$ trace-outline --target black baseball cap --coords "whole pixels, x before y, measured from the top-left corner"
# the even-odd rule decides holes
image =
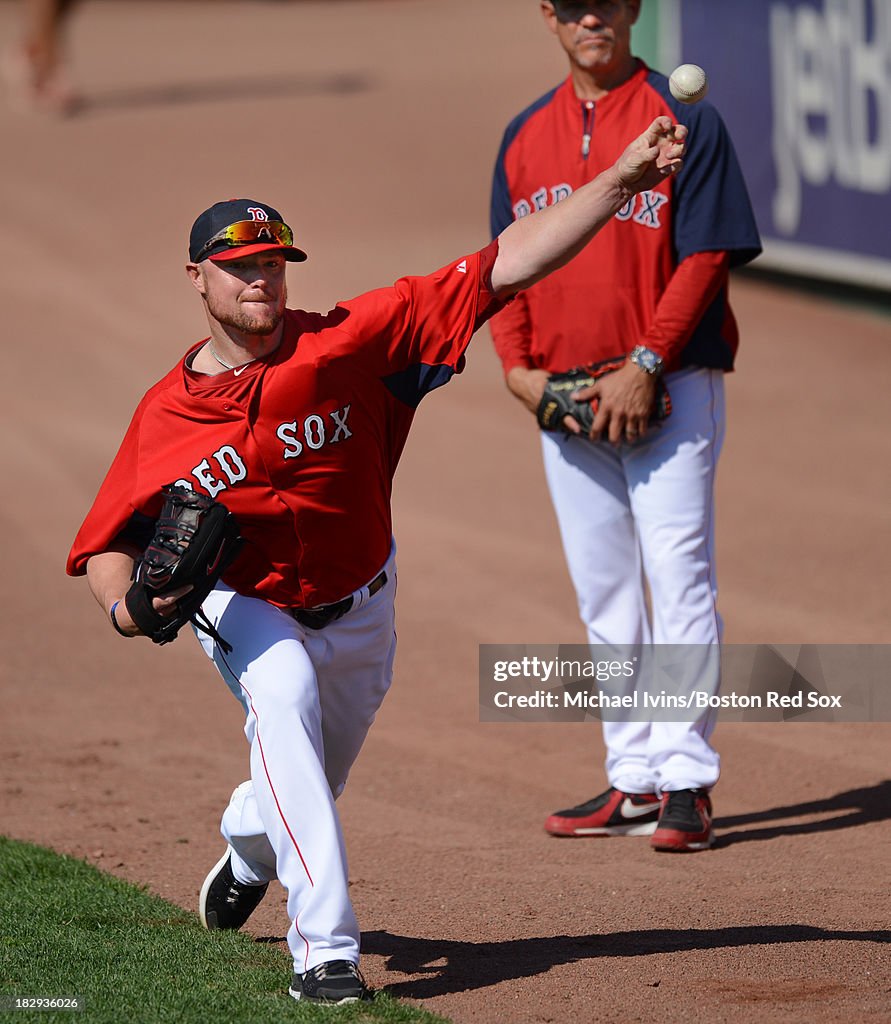
[[[197,263],[209,258],[215,262],[223,262],[266,251],[278,251],[289,261],[300,262],[307,260],[307,253],[293,245],[293,233],[278,211],[264,203],[247,199],[233,199],[216,203],[198,216],[191,229],[189,248],[189,261]]]

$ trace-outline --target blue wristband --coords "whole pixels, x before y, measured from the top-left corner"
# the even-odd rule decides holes
[[[115,601],[110,610],[110,619],[115,630],[121,635],[127,638],[133,638],[133,635],[125,632],[118,623],[115,615],[115,611],[121,601]]]

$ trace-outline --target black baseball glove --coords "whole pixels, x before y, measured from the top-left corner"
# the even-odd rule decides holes
[[[175,640],[180,629],[189,621],[213,637],[228,653],[231,649],[199,610],[201,605],[218,580],[237,555],[243,543],[235,517],[223,504],[182,486],[172,484],[162,487],[163,503],[153,538],[135,567],[133,583],[125,597],[126,607],[135,624],[158,645]],[[190,584],[193,589],[177,600],[175,613],[169,617],[162,616],[153,607],[153,598]]]
[[[569,415],[577,421],[585,435],[589,434],[597,412],[597,398],[587,401],[575,401],[570,396],[576,391],[591,386],[604,376],[621,368],[626,362],[625,356],[574,368],[564,373],[550,374],[537,411],[537,420],[540,427],[547,431],[570,433],[563,423],[564,416]],[[650,420],[651,425],[666,418],[671,413],[671,399],[661,375],[657,380],[655,401]]]

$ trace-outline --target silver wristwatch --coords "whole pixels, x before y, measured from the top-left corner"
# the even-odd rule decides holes
[[[663,359],[650,349],[642,345],[637,345],[631,351],[628,360],[637,366],[646,373],[653,375],[658,375],[662,373],[664,368]]]

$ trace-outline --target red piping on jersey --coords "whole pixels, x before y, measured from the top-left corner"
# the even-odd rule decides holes
[[[262,759],[265,773],[281,820],[299,857],[311,886],[315,887],[314,882],[306,864],[299,846],[283,813],[268,770],[259,729],[259,717],[254,706],[252,696],[242,682],[241,685],[250,700],[251,710],[257,722],[256,736]]]

